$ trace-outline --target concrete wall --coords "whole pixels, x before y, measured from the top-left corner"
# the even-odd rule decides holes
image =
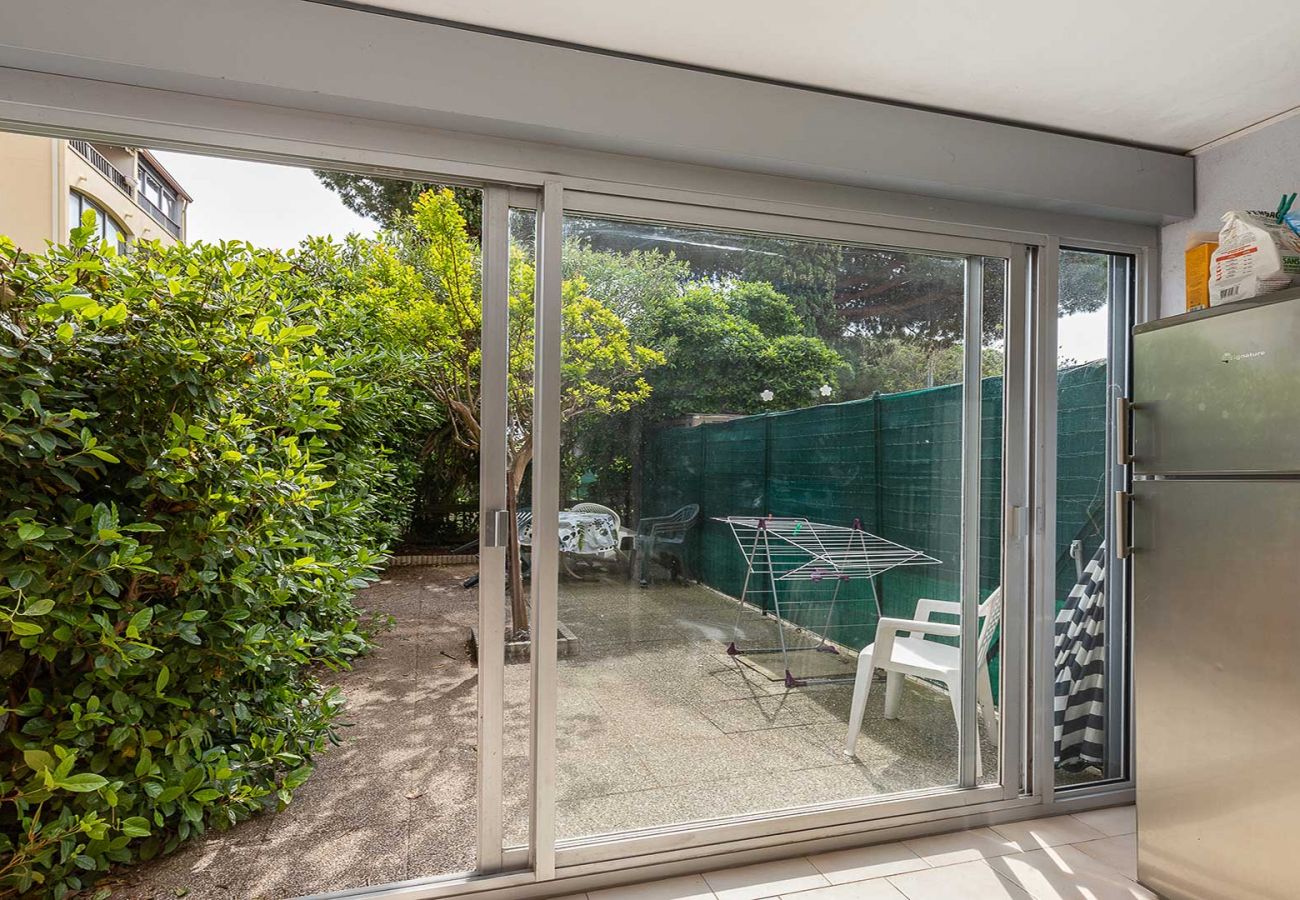
[[[1185,311],[1184,273],[1184,252],[1188,238],[1195,231],[1218,231],[1222,214],[1232,209],[1275,209],[1281,193],[1300,190],[1300,115],[1294,115],[1239,138],[1210,149],[1196,157],[1196,210],[1192,218],[1164,227],[1161,234],[1161,315],[1171,315]]]
[[[55,238],[66,201],[55,194],[54,189],[58,161],[56,141],[46,138],[0,132],[0,234],[11,238],[19,247],[34,251],[43,250],[46,241]]]

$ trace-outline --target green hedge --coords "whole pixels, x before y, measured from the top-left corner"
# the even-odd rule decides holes
[[[125,257],[92,242],[89,224],[75,230],[70,244],[32,257],[0,237],[0,683],[0,895],[60,896],[88,887],[114,864],[150,858],[211,827],[222,828],[286,801],[311,772],[313,756],[332,740],[342,701],[312,674],[318,666],[343,667],[367,649],[371,627],[353,603],[356,590],[370,581],[401,521],[413,475],[391,453],[427,429],[433,414],[410,387],[414,363],[389,350],[365,280],[348,266],[356,247],[314,242],[290,254],[260,250],[240,242],[179,247],[142,246]]]

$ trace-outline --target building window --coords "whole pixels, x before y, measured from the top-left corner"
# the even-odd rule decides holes
[[[70,191],[69,196],[69,229],[80,227],[84,212],[93,211],[96,218],[96,234],[99,239],[114,243],[119,253],[125,254],[128,249],[128,235],[125,228],[106,210],[90,198],[76,191]]]
[[[175,237],[180,238],[181,222],[181,201],[177,193],[160,173],[141,158],[138,168],[138,202],[155,221]]]

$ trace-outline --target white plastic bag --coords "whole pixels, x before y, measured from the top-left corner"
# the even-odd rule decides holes
[[[1276,223],[1275,214],[1259,210],[1225,212],[1219,238],[1219,245],[1212,258],[1210,275],[1209,300],[1211,306],[1233,301],[1242,300],[1290,287],[1300,276],[1300,238],[1286,225]]]

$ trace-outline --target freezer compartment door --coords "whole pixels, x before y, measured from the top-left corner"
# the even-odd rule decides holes
[[[1134,331],[1133,403],[1134,465],[1138,474],[1300,473],[1300,300],[1288,300],[1170,326]]]
[[[1295,898],[1300,881],[1297,837],[1300,833],[1300,481],[1151,481],[1135,482],[1133,510],[1133,654],[1139,881],[1168,898]]]

